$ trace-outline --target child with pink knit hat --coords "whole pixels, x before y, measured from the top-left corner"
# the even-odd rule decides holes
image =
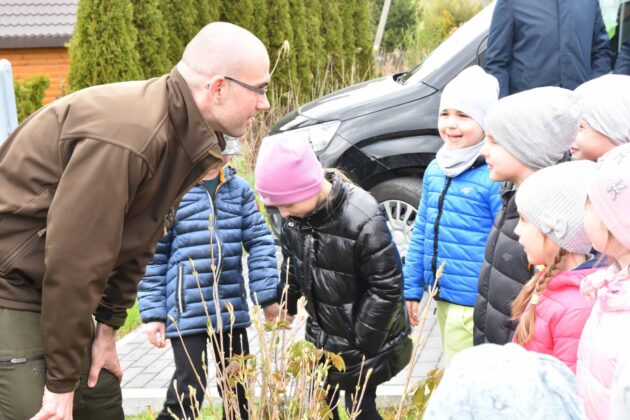
[[[284,259],[281,280],[288,282],[287,308],[290,315],[296,314],[298,297],[305,296],[307,313],[306,338],[318,348],[342,355],[346,369],[342,371],[331,366],[327,379],[330,389],[327,399],[331,409],[337,405],[339,390],[345,390],[345,403],[347,410],[353,407],[352,396],[357,385],[366,388],[358,408],[361,412],[357,419],[380,419],[375,402],[377,386],[393,377],[408,364],[413,345],[409,338],[410,330],[403,302],[402,263],[384,216],[372,196],[349,182],[340,173],[324,171],[307,140],[282,134],[267,138],[261,145],[256,166],[256,188],[266,205],[276,206],[285,219],[281,239]],[[337,410],[333,410],[333,418],[339,418]],[[368,370],[371,374],[365,383]]]
[[[630,352],[630,236],[630,143],[614,148],[599,159],[596,172],[589,184],[585,222],[585,229],[595,249],[606,255],[613,264],[606,270],[601,270],[585,278],[581,286],[582,293],[594,300],[595,304],[583,332],[578,349],[577,380],[578,392],[584,402],[585,410],[589,419],[609,419],[611,411],[611,396],[618,364],[622,358]]]

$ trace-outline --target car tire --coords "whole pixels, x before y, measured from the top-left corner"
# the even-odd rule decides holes
[[[394,240],[403,259],[405,258],[411,238],[411,234],[415,221],[422,190],[422,179],[419,177],[400,177],[383,182],[370,189],[371,193],[384,211]]]

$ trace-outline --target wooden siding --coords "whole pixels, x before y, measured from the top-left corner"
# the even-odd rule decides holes
[[[67,91],[67,86],[66,79],[69,69],[69,57],[66,48],[61,47],[59,48],[40,48],[18,49],[0,49],[0,58],[8,59],[11,62],[14,79],[21,83],[26,79],[35,74],[42,74],[50,77],[50,85],[45,94],[43,103],[46,104],[64,95]]]

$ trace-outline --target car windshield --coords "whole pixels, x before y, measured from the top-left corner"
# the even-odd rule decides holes
[[[489,30],[495,3],[493,2],[459,28],[443,42],[417,66],[405,74],[401,79],[402,84],[412,83],[410,84],[419,83],[436,70],[440,68],[454,56],[458,54],[467,47],[470,41],[477,38],[481,34]]]

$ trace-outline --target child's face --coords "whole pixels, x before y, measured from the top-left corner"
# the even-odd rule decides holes
[[[484,139],[484,133],[480,125],[468,115],[460,111],[452,109],[445,109],[440,114],[438,120],[438,129],[441,137],[449,149],[460,149],[469,147],[479,143]]]
[[[551,264],[554,257],[559,251],[559,246],[550,239],[524,216],[519,214],[519,221],[514,231],[519,238],[519,242],[523,247],[526,253],[529,263],[533,265],[547,265]]]
[[[593,246],[596,250],[602,253],[606,253],[608,244],[609,236],[608,230],[601,220],[596,214],[592,205],[589,200],[586,206],[585,210],[584,227],[585,231]]]
[[[302,218],[313,211],[317,208],[318,200],[318,195],[314,195],[314,196],[298,202],[290,204],[277,206],[281,216],[284,218],[291,216],[299,218]]]
[[[579,130],[577,135],[571,146],[570,152],[574,160],[586,160],[597,161],[597,159],[616,146],[607,136],[592,128],[585,120],[582,120],[580,124]]]
[[[514,157],[502,146],[495,139],[490,133],[486,133],[486,141],[480,153],[485,157],[488,167],[490,178],[495,181],[502,182],[507,181],[516,182],[522,178],[524,174],[533,171]]]

